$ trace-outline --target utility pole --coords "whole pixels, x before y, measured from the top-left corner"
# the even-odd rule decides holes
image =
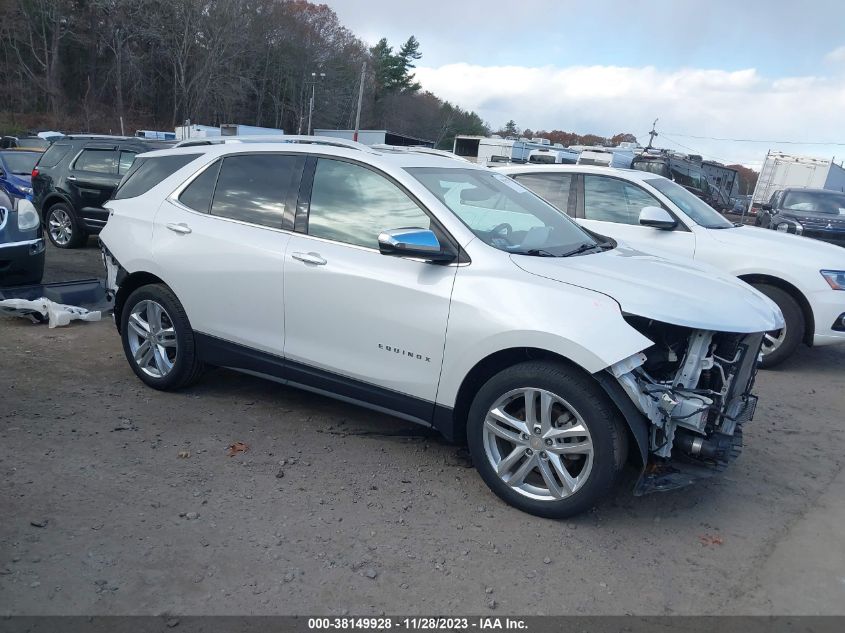
[[[363,94],[366,69],[366,60],[363,63],[360,82],[358,100],[354,133],[353,136],[353,141],[357,142],[359,133]]]
[[[659,119],[655,119],[653,123],[652,129],[649,134],[650,138],[648,145],[645,150],[651,149],[654,137],[658,136],[658,133],[655,128],[656,128],[656,124]]]
[[[307,131],[307,135],[312,135],[312,118],[314,106],[315,96],[315,88],[318,76],[318,73],[312,72],[311,74],[312,78],[311,82],[312,86],[312,93],[309,104],[308,126]],[[326,76],[324,72],[319,73],[319,78],[323,78]]]

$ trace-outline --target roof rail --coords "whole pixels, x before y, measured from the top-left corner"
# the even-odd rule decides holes
[[[462,160],[466,162],[472,162],[464,157],[455,154],[449,151],[432,148],[425,146],[402,146],[383,144],[375,144],[370,147],[377,150],[385,150],[389,151],[418,153],[441,156],[447,158]]]
[[[320,136],[292,135],[252,135],[250,136],[219,136],[199,138],[190,138],[176,143],[175,148],[202,145],[209,145],[233,143],[296,143],[322,145],[340,147],[373,153],[377,153],[368,146],[361,143],[340,138]]]

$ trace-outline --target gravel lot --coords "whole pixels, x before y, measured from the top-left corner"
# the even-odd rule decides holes
[[[226,370],[212,370],[197,386],[180,393],[161,393],[144,387],[130,371],[110,319],[52,330],[18,319],[0,318],[0,507],[0,613],[23,614],[451,614],[598,614],[845,613],[845,559],[840,532],[845,518],[843,402],[845,348],[804,349],[782,369],[760,372],[757,390],[761,398],[755,421],[745,429],[746,450],[724,476],[681,491],[635,499],[626,480],[608,502],[575,520],[556,522],[527,516],[498,502],[471,468],[465,451],[412,424]],[[101,274],[94,241],[84,251],[49,252],[47,281]],[[229,458],[227,448],[237,441],[250,449]]]

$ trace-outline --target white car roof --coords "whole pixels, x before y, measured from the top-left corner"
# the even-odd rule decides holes
[[[200,154],[211,156],[222,156],[239,153],[270,152],[285,152],[328,155],[360,160],[366,163],[403,168],[412,167],[435,167],[481,169],[487,168],[469,162],[457,156],[451,156],[425,148],[403,147],[382,145],[375,147],[328,137],[281,137],[277,140],[264,140],[259,137],[242,138],[231,137],[221,142],[218,136],[207,139],[211,144],[185,146],[149,152],[139,155],[145,157],[153,157],[173,155]]]
[[[507,174],[557,172],[588,173],[610,175],[626,179],[630,181],[639,182],[656,179],[664,177],[654,173],[640,170],[598,166],[582,165],[536,164],[526,164],[513,166],[495,167],[496,172]]]

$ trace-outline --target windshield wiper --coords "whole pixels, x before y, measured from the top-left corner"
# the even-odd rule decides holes
[[[567,257],[577,255],[596,248],[602,248],[604,245],[597,243],[592,244],[588,243],[585,243],[570,251],[559,256],[562,257]],[[610,246],[608,243],[606,246]]]
[[[531,249],[526,251],[517,251],[515,254],[544,257],[557,257],[552,253],[543,249]]]

